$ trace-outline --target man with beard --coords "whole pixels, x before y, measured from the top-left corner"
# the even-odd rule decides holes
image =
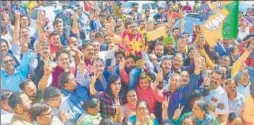
[[[8,101],[9,106],[14,110],[14,115],[10,123],[12,125],[32,125],[32,121],[30,118],[29,110],[30,112],[32,102],[25,93],[13,93],[10,97]]]
[[[37,88],[32,80],[28,79],[27,79],[23,81],[19,86],[23,92],[27,95],[32,102],[33,103],[38,103],[43,101],[42,98],[42,90],[37,90]]]
[[[209,86],[210,90],[209,94],[206,96],[204,98],[205,101],[209,102],[209,107],[212,112],[216,114],[214,115],[217,116],[217,119],[219,123],[226,122],[226,118],[228,113],[229,113],[229,108],[228,97],[226,91],[222,88],[221,84],[223,83],[224,79],[224,73],[220,70],[214,70],[211,74],[211,81]]]
[[[128,85],[128,89],[132,89],[136,88],[136,86],[138,82],[139,77],[142,71],[141,67],[135,66],[136,60],[135,62],[135,57],[131,55],[130,55],[128,56],[124,59],[121,60],[119,64],[119,72],[122,82],[126,85]]]
[[[58,52],[59,51],[62,45],[61,46],[61,41],[60,37],[56,32],[52,32],[49,36],[50,50],[51,53],[54,58],[56,54],[56,52]]]
[[[179,50],[179,40],[181,35],[181,31],[179,27],[174,28],[172,30],[172,34],[174,38],[175,42],[175,46],[176,50]]]

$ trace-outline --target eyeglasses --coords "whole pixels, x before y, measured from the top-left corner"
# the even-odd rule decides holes
[[[4,64],[8,64],[9,62],[13,62],[13,59],[9,59],[9,60],[4,61]]]
[[[50,112],[46,114],[42,114],[39,116],[48,116],[53,117],[52,112]]]

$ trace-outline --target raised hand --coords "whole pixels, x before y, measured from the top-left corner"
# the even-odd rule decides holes
[[[15,20],[20,20],[20,17],[21,13],[19,12],[15,12]]]
[[[86,64],[84,62],[84,57],[82,56],[81,55],[80,60],[78,66],[80,72],[83,73],[84,73],[86,68]]]
[[[79,20],[77,19],[79,18],[77,13],[74,13],[73,17],[71,18],[75,21]]]
[[[194,53],[195,57],[194,55],[194,60],[195,68],[194,72],[196,75],[200,74],[201,65],[200,54],[196,48],[195,47]]]
[[[144,63],[145,63],[144,59],[139,59],[136,63],[137,66],[142,69],[144,68]]]
[[[203,85],[205,86],[209,86],[210,84],[210,82],[211,80],[209,76],[206,76],[204,79]]]
[[[45,15],[43,11],[39,11],[38,14],[39,12],[38,16],[37,21],[38,24],[43,25],[43,24],[45,20]]]
[[[60,113],[59,113],[61,121],[64,123],[69,119],[66,113],[62,110],[60,110]]]
[[[117,115],[121,113],[121,106],[119,98],[115,98],[115,102],[116,114]]]
[[[182,104],[179,104],[177,109],[175,110],[173,118],[175,120],[179,119],[179,117],[180,117],[182,112],[184,108],[185,107],[180,105]]]
[[[163,72],[161,71],[157,74],[156,75],[156,80],[159,82],[163,81]]]
[[[167,112],[169,103],[170,101],[170,97],[168,97],[163,101],[162,106],[162,110],[163,112]]]
[[[44,62],[44,75],[50,75],[52,72],[52,67],[50,66],[50,62],[46,62],[45,64]]]
[[[98,76],[94,75],[92,76],[91,76],[90,80],[90,84],[92,85],[96,85],[95,84],[97,77]]]

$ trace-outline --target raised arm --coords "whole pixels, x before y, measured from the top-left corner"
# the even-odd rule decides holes
[[[48,85],[52,83],[52,69],[49,64],[45,63],[44,68],[44,74],[39,82],[38,87],[39,89],[44,90]]]
[[[45,16],[44,12],[40,11],[39,14],[37,21],[37,25],[39,40],[39,42],[44,42],[44,32],[43,28],[45,17]]]
[[[94,76],[91,77],[90,82],[90,94],[93,96],[95,96],[97,92],[95,88],[95,84],[97,77],[94,73]]]
[[[241,68],[241,65],[242,67],[245,61],[246,61],[254,47],[254,46],[253,42],[251,45],[251,42],[246,50],[237,61],[233,64],[231,72],[231,77],[233,78],[236,74]]]
[[[72,30],[73,35],[74,34],[78,34],[79,33],[78,24],[78,16],[76,12],[75,15],[73,17]]]
[[[12,42],[18,45],[20,45],[20,13],[19,12],[15,12],[15,25],[14,30],[13,41]]]
[[[200,74],[201,61],[199,57],[200,57],[200,56],[197,50],[195,50],[194,55],[195,55],[194,57],[194,61],[195,67],[193,75],[192,73],[191,75],[189,83],[184,87],[183,86],[182,91],[185,98],[190,97],[191,94],[197,87]]]

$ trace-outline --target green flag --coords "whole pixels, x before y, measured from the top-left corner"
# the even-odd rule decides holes
[[[239,5],[239,1],[232,1],[232,2],[224,6],[225,8],[229,13],[225,20],[224,19],[222,30],[222,34],[224,39],[233,39],[237,38],[238,32],[238,21]]]

